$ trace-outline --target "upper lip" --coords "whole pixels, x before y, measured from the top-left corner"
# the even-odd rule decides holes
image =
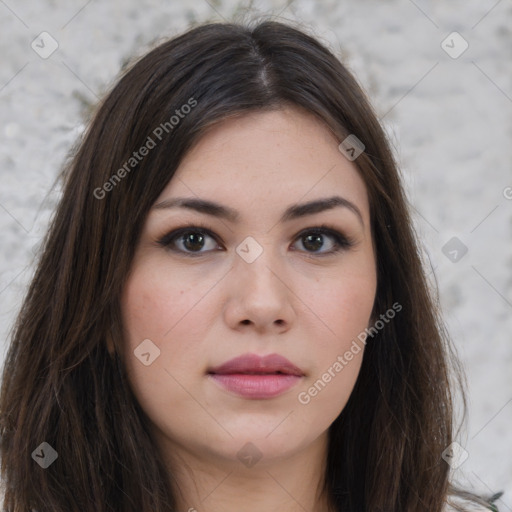
[[[304,372],[284,357],[278,354],[271,354],[264,356],[260,356],[256,354],[244,354],[228,361],[218,366],[209,369],[207,373],[214,374],[228,374],[243,373],[266,374],[281,373],[291,375],[303,376]]]

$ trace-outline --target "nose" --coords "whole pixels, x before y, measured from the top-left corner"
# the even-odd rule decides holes
[[[275,258],[270,258],[270,250],[264,250],[256,260],[250,263],[237,256],[229,276],[224,312],[225,321],[231,328],[239,330],[247,330],[251,328],[259,333],[269,332],[274,333],[284,332],[290,329],[296,316],[293,305],[294,295],[282,265],[279,265]]]

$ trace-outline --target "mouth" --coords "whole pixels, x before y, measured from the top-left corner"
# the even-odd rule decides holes
[[[214,368],[210,368],[207,372],[208,377],[223,389],[242,397],[252,399],[269,399],[280,395],[294,386],[305,376],[304,372],[287,359],[277,354],[271,354],[263,357],[255,354],[247,354],[233,359]]]

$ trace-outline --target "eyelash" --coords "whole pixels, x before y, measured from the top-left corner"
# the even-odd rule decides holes
[[[182,254],[188,257],[199,257],[212,251],[198,252],[189,252],[171,247],[174,241],[185,234],[196,233],[209,236],[215,240],[217,244],[221,245],[218,240],[218,237],[214,234],[212,229],[204,224],[199,223],[197,224],[185,226],[174,230],[166,234],[157,241],[158,244],[168,250]],[[333,238],[334,244],[334,248],[328,251],[322,253],[306,252],[307,254],[320,257],[332,255],[349,249],[356,244],[355,240],[344,235],[336,229],[325,224],[305,229],[298,233],[294,240],[298,240],[308,234],[327,235]]]

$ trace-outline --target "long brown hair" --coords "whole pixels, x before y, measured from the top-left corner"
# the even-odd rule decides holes
[[[3,374],[0,400],[1,466],[5,494],[4,511],[160,512],[177,510],[163,459],[149,433],[147,419],[130,389],[125,371],[119,301],[146,215],[188,151],[207,129],[229,116],[292,105],[318,116],[341,141],[353,133],[366,146],[355,162],[369,193],[372,232],[378,261],[378,283],[374,309],[375,319],[397,302],[404,308],[396,318],[368,341],[357,383],[346,407],[330,427],[325,489],[338,511],[441,511],[449,490],[449,466],[440,455],[452,441],[452,404],[450,377],[451,350],[435,298],[429,290],[397,166],[384,133],[369,102],[356,80],[330,51],[304,31],[272,20],[254,24],[212,23],[199,26],[156,47],[127,70],[98,107],[84,137],[66,167],[63,194],[46,237],[41,257],[15,326]],[[48,444],[59,457],[47,468],[40,467],[35,457],[52,454]],[[137,150],[151,145],[148,136],[155,145],[142,157]],[[116,349],[112,355],[107,348],[109,340]]]

